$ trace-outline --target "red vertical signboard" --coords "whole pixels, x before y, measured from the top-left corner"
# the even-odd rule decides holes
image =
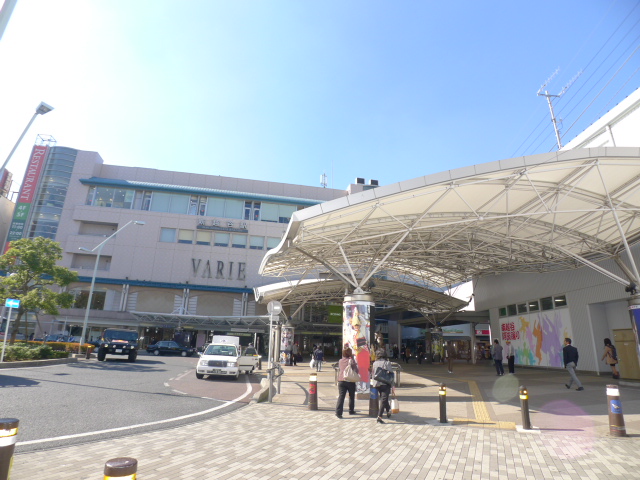
[[[4,252],[9,248],[9,242],[23,238],[25,227],[41,174],[43,165],[47,155],[48,147],[35,145],[33,148],[30,160],[25,174],[16,205],[11,225],[8,234]]]

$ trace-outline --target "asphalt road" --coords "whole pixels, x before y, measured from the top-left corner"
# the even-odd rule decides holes
[[[195,368],[198,357],[151,356],[141,352],[134,364],[123,358],[107,356],[106,362],[81,360],[77,363],[44,367],[9,369],[0,370],[0,416],[4,418],[19,418],[20,424],[16,452],[32,451],[95,440],[129,435],[134,432],[159,430],[227,413],[247,404],[259,389],[260,373],[251,375],[241,374],[237,381],[219,377],[196,380]]]

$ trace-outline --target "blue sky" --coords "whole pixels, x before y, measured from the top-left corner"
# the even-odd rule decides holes
[[[0,44],[0,159],[5,159],[40,100],[56,107],[54,111],[37,119],[7,168],[20,179],[37,133],[55,136],[58,145],[99,152],[106,163],[319,186],[320,174],[327,173],[330,187],[343,189],[357,177],[379,180],[382,185],[452,168],[554,150],[555,139],[545,98],[535,95],[543,82],[559,67],[559,72],[547,89],[558,94],[580,69],[585,71],[555,105],[565,143],[640,86],[640,0],[476,1],[420,1],[180,0],[19,0]]]

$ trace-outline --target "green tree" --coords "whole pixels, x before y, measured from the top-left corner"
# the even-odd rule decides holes
[[[59,243],[42,237],[26,238],[10,242],[10,247],[5,254],[0,257],[0,269],[5,271],[7,276],[0,280],[0,296],[4,299],[9,298],[21,300],[11,333],[11,345],[15,342],[16,335],[19,331],[22,316],[29,311],[42,312],[53,315],[59,314],[58,307],[69,308],[73,302],[73,297],[69,292],[56,293],[51,287],[58,287],[62,288],[77,280],[77,273],[55,263],[62,259],[62,249]]]

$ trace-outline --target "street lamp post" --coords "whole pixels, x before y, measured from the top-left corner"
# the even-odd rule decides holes
[[[43,115],[53,110],[53,107],[43,102],[41,102],[37,108],[31,119],[27,125],[19,138],[0,169],[0,176],[1,176],[10,159],[22,140],[28,130],[38,115]]]
[[[79,344],[79,350],[84,343],[92,298],[93,295],[99,261],[102,249],[107,242],[125,228],[131,224],[144,225],[145,221],[137,221],[131,220],[111,235],[98,245],[92,249],[88,249],[83,247],[79,247],[80,250],[92,253],[97,250],[96,258],[90,288],[86,307],[82,332]]]

